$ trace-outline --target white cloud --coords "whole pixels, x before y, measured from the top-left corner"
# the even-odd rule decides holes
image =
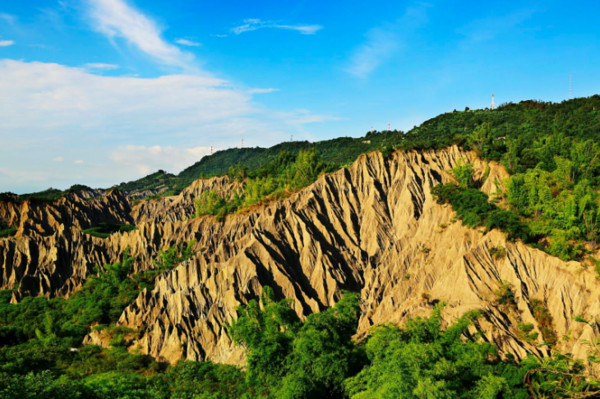
[[[22,192],[39,190],[51,186],[66,188],[77,182],[96,187],[108,187],[119,182],[139,178],[149,169],[160,168],[173,172],[190,165],[204,154],[207,147],[226,148],[237,144],[242,136],[248,146],[271,145],[286,139],[291,134],[302,135],[302,124],[330,120],[331,116],[313,115],[306,110],[280,111],[265,108],[253,102],[252,93],[268,92],[272,89],[236,88],[226,81],[205,76],[189,75],[170,75],[153,78],[112,77],[93,74],[84,68],[78,68],[49,63],[0,60],[0,136],[3,142],[0,148],[0,168],[4,167],[0,180],[0,191],[9,190]],[[74,168],[72,162],[61,162],[57,159],[85,161]],[[53,160],[47,154],[62,154]]]
[[[12,40],[1,40],[0,43],[0,47],[5,47],[14,45],[16,43]]]
[[[318,25],[292,25],[280,24],[270,21],[263,21],[259,19],[245,19],[243,24],[235,27],[230,30],[235,34],[238,35],[245,32],[255,31],[256,30],[266,28],[271,28],[289,30],[293,30],[305,35],[312,35],[323,28],[322,26]]]
[[[72,162],[74,163],[72,164],[80,165],[84,164],[84,161],[82,160],[76,160]]]
[[[0,65],[0,89],[6,95],[0,95],[1,111],[0,129],[23,128],[33,126],[51,128],[78,126],[83,130],[100,126],[127,132],[130,128],[121,124],[126,120],[136,120],[137,128],[145,128],[147,133],[167,129],[171,131],[192,129],[199,124],[248,113],[251,109],[249,103],[250,97],[242,92],[234,89],[225,81],[204,76],[190,75],[170,75],[149,79],[129,77],[108,77],[92,74],[82,69],[47,63],[1,60]]]
[[[384,62],[387,61],[400,46],[397,33],[393,31],[387,30],[380,28],[374,28],[366,34],[367,41],[358,48],[350,59],[350,65],[347,69],[348,72],[356,77],[363,78],[367,77]]]
[[[194,58],[191,54],[182,51],[177,47],[165,41],[161,36],[161,32],[156,23],[129,5],[123,0],[87,0],[91,6],[90,14],[97,30],[111,38],[119,37],[123,38],[163,64],[182,68],[187,71],[195,71]]]
[[[87,63],[86,62],[85,67],[90,70],[112,70],[117,69],[120,67],[118,65],[105,63]]]
[[[348,73],[358,78],[366,78],[382,64],[387,61],[402,49],[406,47],[407,38],[413,31],[422,26],[427,22],[427,17],[426,12],[430,5],[423,3],[418,3],[407,8],[403,16],[393,23],[387,23],[369,30],[365,35],[366,40],[355,49],[349,61],[349,65],[345,68]]]
[[[142,146],[129,145],[122,146],[111,152],[110,157],[115,163],[133,168],[141,175],[146,175],[159,169],[165,169],[171,172],[177,173],[201,159],[204,156],[210,154],[210,147],[205,146],[201,146],[190,148],[180,148],[172,146]]]
[[[201,43],[196,42],[188,39],[182,38],[178,39],[176,39],[175,42],[181,45],[187,46],[190,47],[196,47],[201,46]]]
[[[248,94],[266,94],[275,92],[279,91],[279,89],[273,88],[254,88],[247,91]]]
[[[64,158],[60,156],[56,157],[52,159],[54,162],[63,162],[64,160]]]

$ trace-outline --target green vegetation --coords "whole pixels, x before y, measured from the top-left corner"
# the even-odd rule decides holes
[[[233,169],[243,170],[246,174],[265,177],[264,172],[277,162],[283,152],[294,160],[302,151],[311,150],[318,154],[325,167],[325,171],[333,171],[350,164],[361,154],[378,150],[389,153],[396,146],[402,142],[403,132],[395,130],[379,132],[374,131],[367,133],[365,137],[355,138],[345,137],[311,143],[307,141],[284,142],[269,148],[233,148],[217,152],[209,156],[204,157],[198,162],[184,170],[176,176],[161,170],[138,180],[120,184],[115,187],[126,193],[142,192],[146,190],[166,190],[158,195],[169,195],[178,193],[197,179],[232,174]]]
[[[134,182],[122,183],[114,187],[123,192],[127,193],[135,191],[156,190],[162,190],[166,189],[174,178],[176,178],[176,176],[167,172],[163,170],[158,170],[158,171],[139,179]]]
[[[125,253],[122,261],[105,266],[87,280],[83,287],[67,299],[59,298],[27,297],[17,304],[10,304],[11,290],[0,291],[0,397],[7,398],[104,397],[141,397],[146,394],[147,381],[144,375],[165,370],[167,365],[156,363],[151,357],[127,353],[128,339],[135,335],[135,331],[121,327],[114,327],[114,323],[127,305],[131,303],[143,288],[152,289],[154,280],[157,275],[170,269],[191,256],[193,244],[173,246],[159,254],[154,269],[131,275],[132,259]],[[208,370],[184,363],[168,370],[169,376],[157,375],[156,379],[166,378],[163,385],[167,388],[192,370],[199,371],[196,386],[212,387],[216,381],[228,380],[239,371],[228,366],[215,366]],[[81,346],[84,336],[91,331],[92,327],[97,330],[104,330],[111,335],[111,348],[105,349],[94,346]],[[173,385],[172,391],[183,390]],[[218,392],[211,388],[206,392]]]
[[[0,238],[10,237],[14,236],[18,229],[10,227],[1,222],[0,223]]]
[[[12,202],[16,202],[16,203],[25,201],[40,202],[53,202],[65,196],[70,193],[74,193],[82,191],[91,191],[92,189],[86,185],[75,184],[65,191],[53,188],[42,191],[28,194],[18,195],[8,192],[0,193],[0,201]]]
[[[402,148],[433,148],[455,143],[474,150],[485,159],[502,162],[512,175],[507,184],[507,190],[504,194],[511,211],[527,224],[531,240],[548,252],[565,260],[578,259],[585,255],[585,245],[597,248],[600,231],[600,199],[598,192],[600,181],[600,95],[587,98],[574,99],[557,104],[534,101],[525,101],[518,104],[506,104],[493,111],[485,110],[447,113],[439,116],[408,132]]]
[[[271,199],[279,199],[293,192],[314,182],[321,173],[325,170],[326,166],[320,159],[319,155],[313,147],[306,150],[300,150],[297,156],[283,151],[273,160],[254,171],[250,171],[244,166],[240,164],[231,165],[228,172],[230,177],[244,182],[243,188],[238,192],[229,193],[228,196],[223,196],[214,191],[204,191],[195,201],[196,209],[195,216],[212,215],[221,220],[225,215]]]
[[[131,302],[142,288],[151,288],[156,275],[171,268],[191,255],[192,244],[171,247],[161,254],[154,269],[144,273],[131,275],[131,258],[125,254],[122,261],[107,266],[68,299],[24,298],[19,304],[10,304],[11,291],[0,291],[0,397],[9,399],[36,398],[269,398],[484,398],[579,397],[600,390],[600,383],[589,375],[583,363],[559,354],[547,359],[528,358],[519,364],[510,357],[502,361],[493,345],[470,332],[480,313],[471,311],[444,329],[441,320],[442,304],[436,306],[430,318],[409,319],[403,327],[383,326],[375,328],[365,341],[357,343],[350,338],[355,334],[359,316],[359,295],[347,292],[334,306],[301,321],[292,309],[290,300],[275,301],[273,290],[266,287],[259,301],[253,300],[238,310],[238,317],[229,328],[230,336],[247,350],[247,364],[244,372],[236,367],[205,362],[181,362],[172,367],[126,349],[137,331],[113,325],[124,307]],[[110,338],[110,347],[81,346],[82,339],[93,328]],[[525,324],[519,326],[524,334],[532,334],[533,325]],[[593,350],[588,361],[597,363],[598,352]]]
[[[527,390],[523,385],[524,369],[513,362],[500,362],[495,346],[482,342],[472,337],[465,342],[463,338],[479,313],[475,312],[468,313],[443,331],[439,306],[430,318],[409,320],[403,328],[384,326],[377,328],[366,344],[366,351],[371,364],[346,382],[349,395],[353,399],[373,398],[527,398]]]
[[[503,305],[509,307],[516,308],[515,295],[511,286],[509,283],[503,282],[499,288],[499,289],[495,291],[496,297],[496,301],[499,305]]]
[[[526,242],[534,243],[534,237],[530,231],[528,225],[520,220],[518,216],[513,212],[509,210],[505,210],[490,202],[486,194],[474,188],[470,188],[452,183],[435,185],[431,191],[436,200],[440,204],[451,204],[457,215],[461,219],[463,224],[469,227],[475,227],[482,226],[489,230],[496,228],[506,233],[509,240],[521,239]]]
[[[556,344],[558,338],[556,333],[553,328],[553,319],[547,307],[544,302],[538,299],[531,299],[529,304],[534,317],[538,324],[543,338],[545,343],[551,346]]]
[[[84,233],[100,238],[106,238],[112,234],[119,232],[129,232],[137,229],[134,225],[124,224],[104,223],[100,223],[99,225],[94,227],[82,230]]]
[[[519,338],[531,344],[535,344],[537,340],[539,334],[537,332],[531,331],[534,329],[534,325],[530,323],[527,323],[519,322],[517,326],[518,328],[518,334]]]
[[[497,260],[506,257],[506,248],[502,246],[495,246],[490,248],[489,252],[492,257]]]
[[[246,380],[249,385],[256,387],[257,391],[274,398],[336,398],[344,396],[344,380],[358,371],[364,362],[363,351],[355,347],[351,339],[356,330],[359,316],[359,294],[347,293],[335,306],[320,313],[311,314],[303,324],[290,307],[291,303],[287,300],[274,303],[272,290],[265,288],[260,303],[253,301],[240,309],[238,319],[230,328],[230,333],[234,340],[247,348],[247,369]]]

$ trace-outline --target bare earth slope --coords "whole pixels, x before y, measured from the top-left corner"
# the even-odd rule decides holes
[[[18,269],[49,282],[37,291],[49,295],[64,294],[81,282],[86,274],[84,265],[94,261],[114,261],[127,246],[138,259],[137,268],[146,268],[159,250],[173,243],[195,239],[197,253],[193,258],[157,279],[155,290],[143,292],[122,314],[119,323],[136,329],[140,332],[133,346],[160,359],[174,362],[180,359],[209,359],[219,362],[241,363],[243,351],[233,346],[226,334],[226,325],[235,315],[236,307],[259,295],[265,285],[273,287],[277,295],[294,299],[295,309],[302,316],[334,304],[343,289],[361,291],[362,309],[358,338],[364,336],[372,325],[389,322],[400,323],[408,317],[428,314],[435,301],[446,301],[445,318],[452,319],[471,309],[483,309],[485,314],[478,327],[503,351],[522,356],[529,352],[548,353],[540,335],[535,342],[527,342],[517,327],[517,322],[531,322],[538,327],[528,304],[535,298],[545,303],[553,318],[553,326],[559,338],[569,334],[569,340],[558,339],[558,348],[583,357],[586,348],[578,341],[594,334],[592,327],[572,321],[577,314],[591,320],[599,316],[598,287],[594,274],[575,261],[567,263],[519,243],[509,243],[499,231],[484,233],[462,226],[449,207],[436,204],[430,193],[431,186],[450,180],[449,170],[462,158],[470,159],[481,176],[487,166],[472,155],[453,147],[442,151],[395,153],[386,161],[379,152],[362,156],[350,167],[320,178],[317,182],[287,199],[217,222],[210,217],[193,218],[193,199],[204,189],[230,190],[236,187],[225,178],[198,181],[179,196],[137,205],[126,216],[132,218],[139,230],[102,240],[82,237],[75,226],[70,228],[81,241],[72,244],[70,272],[58,271],[59,267],[48,262],[49,256],[35,258],[7,250],[11,245],[19,245],[23,237],[0,240],[0,253],[4,253],[2,284],[6,288],[21,281],[6,271]],[[515,294],[515,306],[498,305],[496,292],[504,282],[510,284]],[[502,168],[493,164],[482,189],[493,194],[496,182],[506,177]],[[507,255],[496,258],[489,253],[492,247],[505,247]],[[87,343],[104,343],[103,336],[95,332],[87,338]]]

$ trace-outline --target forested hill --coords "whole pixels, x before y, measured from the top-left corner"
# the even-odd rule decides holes
[[[163,173],[156,173],[139,180],[120,184],[117,188],[129,193],[162,187],[172,193],[178,192],[197,178],[226,174],[232,165],[242,164],[252,171],[277,158],[283,150],[296,155],[299,150],[314,147],[320,155],[321,160],[332,170],[353,162],[360,154],[376,150],[389,150],[395,148],[440,148],[455,143],[467,148],[479,150],[484,158],[504,161],[510,172],[522,172],[528,168],[532,168],[542,162],[545,169],[554,168],[553,155],[564,155],[569,151],[571,142],[589,139],[598,140],[600,133],[600,96],[595,96],[556,103],[530,100],[502,105],[496,109],[453,111],[431,119],[405,133],[397,131],[370,132],[360,138],[346,137],[312,143],[306,141],[282,143],[269,148],[232,148],[205,157],[176,176]]]
[[[205,157],[176,176],[160,171],[138,180],[120,184],[115,187],[129,194],[151,190],[165,190],[163,194],[176,194],[196,179],[204,177],[220,176],[228,173],[230,168],[235,165],[242,165],[250,171],[255,171],[278,158],[281,152],[286,152],[295,156],[302,150],[313,148],[319,153],[321,160],[327,164],[329,170],[335,170],[354,161],[360,154],[396,145],[400,143],[403,132],[399,131],[389,132],[371,132],[362,138],[355,138],[345,137],[311,143],[307,141],[297,141],[281,143],[269,148],[233,148],[217,152]]]
[[[284,151],[295,157],[301,149],[313,148],[320,154],[320,160],[327,165],[326,170],[335,170],[354,161],[360,154],[378,150],[386,152],[394,148],[413,149],[441,148],[454,143],[463,147],[477,150],[483,158],[502,161],[511,173],[522,172],[540,165],[542,169],[549,171],[556,167],[555,156],[570,158],[573,145],[586,140],[598,141],[600,133],[600,95],[585,98],[579,98],[559,103],[546,102],[530,100],[502,105],[496,109],[453,111],[431,119],[405,133],[397,131],[368,132],[364,137],[356,138],[346,137],[312,143],[305,141],[281,143],[269,148],[235,148],[224,150],[203,158],[177,175],[171,174],[161,170],[137,180],[119,184],[116,188],[126,193],[141,198],[156,194],[165,195],[178,193],[196,179],[227,174],[233,165],[243,165],[249,172],[256,171],[268,163],[273,161]],[[38,197],[53,199],[65,194],[57,189],[39,193]],[[593,167],[586,169],[589,178],[593,172]]]

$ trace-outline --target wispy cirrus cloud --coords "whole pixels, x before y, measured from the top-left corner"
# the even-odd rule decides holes
[[[490,17],[472,21],[457,31],[464,36],[464,40],[462,44],[474,44],[487,41],[492,40],[505,33],[513,30],[521,25],[533,16],[538,11],[534,9],[521,9],[505,15]]]
[[[14,45],[16,43],[12,40],[0,40],[0,47],[6,47]]]
[[[123,38],[143,52],[165,65],[178,67],[188,71],[195,71],[194,58],[190,53],[184,52],[177,47],[164,40],[161,35],[161,31],[155,22],[122,0],[87,0],[90,7],[89,12],[96,30],[112,39],[119,37]]]
[[[16,23],[17,19],[17,17],[13,15],[5,13],[0,13],[0,20],[9,25],[13,25]]]
[[[86,69],[91,70],[114,70],[119,68],[119,66],[114,64],[104,63],[86,63],[85,65]]]
[[[249,94],[266,94],[276,92],[280,90],[276,88],[254,88],[247,90],[248,95]]]
[[[307,35],[312,35],[314,34],[323,28],[321,25],[293,25],[277,23],[272,21],[264,21],[260,19],[245,19],[242,24],[231,29],[231,32],[237,35],[247,32],[268,28],[280,29],[296,31],[302,34]]]
[[[201,43],[191,40],[183,38],[180,38],[175,40],[175,43],[185,46],[192,47],[196,47],[201,46]]]
[[[345,69],[349,74],[362,79],[366,78],[382,64],[407,46],[407,37],[413,33],[416,29],[426,24],[428,20],[427,15],[427,9],[431,7],[428,3],[418,3],[407,8],[403,16],[393,23],[386,23],[371,29],[365,34],[365,41],[354,50]]]

